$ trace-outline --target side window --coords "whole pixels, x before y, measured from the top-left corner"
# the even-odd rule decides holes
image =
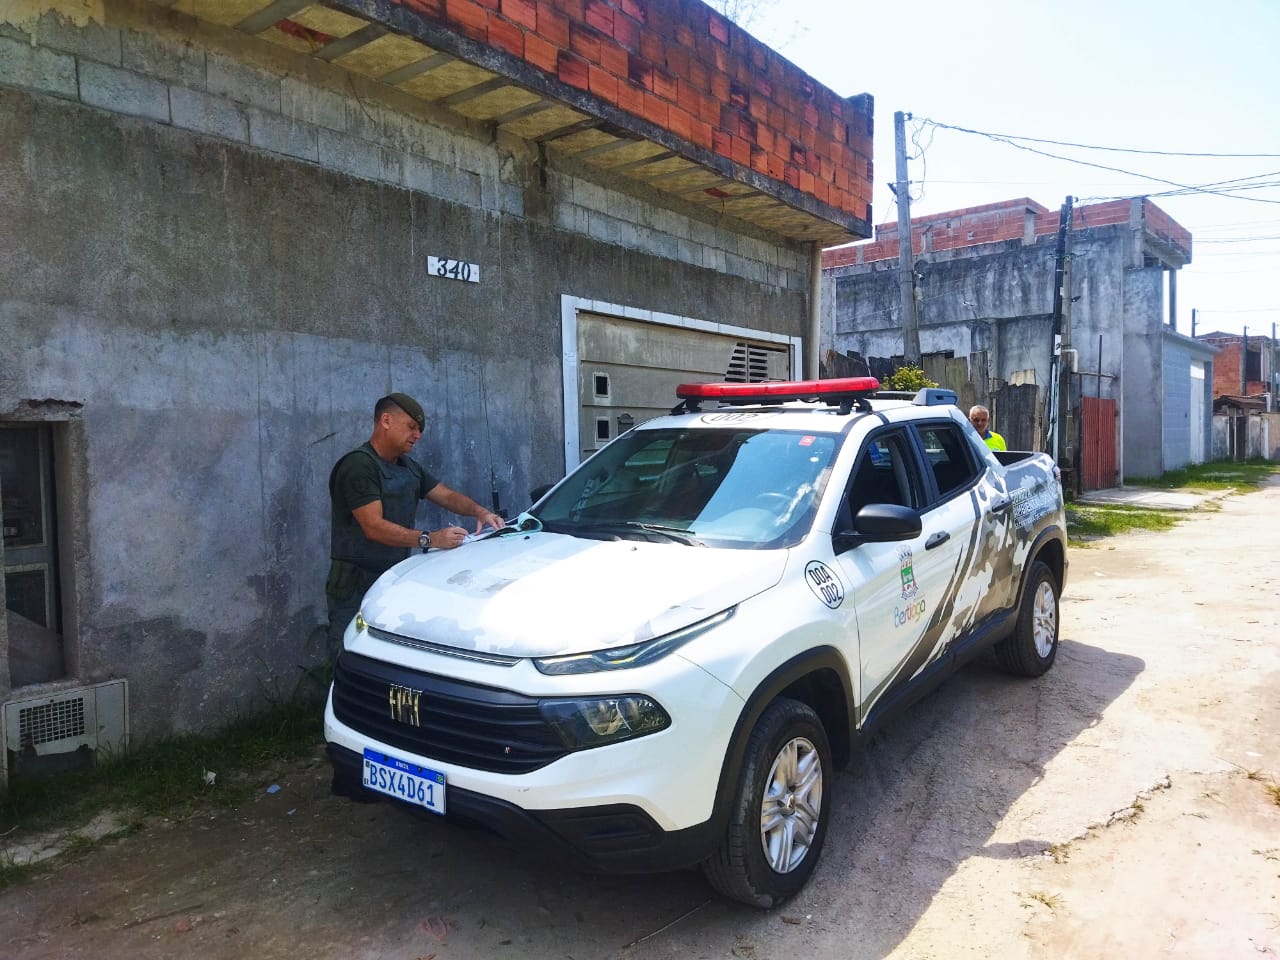
[[[921,441],[927,465],[934,475],[940,499],[947,499],[970,484],[978,476],[978,469],[957,424],[936,424],[916,428]]]
[[[853,516],[864,506],[871,503],[886,503],[916,508],[920,502],[916,485],[913,481],[913,464],[906,438],[898,431],[879,435],[869,440],[854,471],[847,496],[849,516]]]

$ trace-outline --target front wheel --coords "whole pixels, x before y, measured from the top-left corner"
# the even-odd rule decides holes
[[[719,849],[701,865],[708,881],[721,895],[765,909],[779,904],[803,888],[816,866],[828,827],[830,802],[825,789],[832,770],[828,739],[819,717],[809,706],[796,700],[778,699],[763,712],[748,741],[725,836]]]
[[[1057,653],[1059,638],[1059,613],[1057,581],[1048,566],[1040,560],[1032,564],[1013,634],[996,645],[995,653],[1001,666],[1010,673],[1030,677],[1040,676],[1052,666]]]

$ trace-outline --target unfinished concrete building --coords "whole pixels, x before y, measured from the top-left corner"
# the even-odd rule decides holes
[[[400,389],[424,402],[431,422],[414,453],[451,486],[509,513],[528,505],[530,493],[633,423],[671,405],[673,383],[698,378],[789,376],[816,369],[820,249],[870,235],[872,99],[837,95],[697,0],[403,0],[156,0],[34,0],[0,6],[0,489],[4,502],[3,575],[7,613],[0,625],[0,686],[8,764],[206,727],[292,690],[303,672],[323,662],[329,470],[340,454],[368,438],[375,398]],[[422,525],[445,521],[423,506]]]

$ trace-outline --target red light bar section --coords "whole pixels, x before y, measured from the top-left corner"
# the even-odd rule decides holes
[[[781,381],[746,383],[728,383],[722,382],[681,384],[676,387],[676,396],[681,399],[716,399],[734,403],[754,401],[814,400],[833,401],[865,396],[881,388],[878,379],[871,377],[857,377],[802,381]]]

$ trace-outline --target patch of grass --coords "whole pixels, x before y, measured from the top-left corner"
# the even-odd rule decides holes
[[[312,685],[307,692],[272,702],[264,711],[235,719],[208,735],[188,734],[172,736],[117,755],[101,756],[94,768],[41,777],[13,779],[8,788],[0,791],[0,834],[15,828],[38,830],[61,824],[86,822],[104,809],[127,809],[141,816],[158,815],[180,818],[207,800],[230,804],[240,800],[257,786],[238,774],[310,752],[322,739],[322,703]],[[205,770],[217,772],[216,785],[206,783]]]
[[[1067,530],[1069,541],[1076,544],[1137,530],[1163,531],[1171,528],[1182,518],[1174,512],[1110,505],[1088,505],[1071,503],[1066,505]]]
[[[23,864],[15,863],[11,857],[4,855],[0,857],[0,891],[12,886],[21,883],[28,879],[34,871],[34,866],[30,864]]]
[[[1039,903],[1055,912],[1063,903],[1061,896],[1043,891],[1032,891],[1023,895],[1026,900],[1035,903]]]
[[[1055,863],[1062,864],[1068,862],[1070,858],[1070,842],[1063,842],[1065,843],[1054,844],[1048,847],[1045,852]]]
[[[1232,488],[1256,488],[1274,474],[1280,473],[1280,464],[1259,458],[1243,462],[1219,461],[1192,465],[1152,478],[1125,478],[1125,485],[1165,489],[1218,490]]]

